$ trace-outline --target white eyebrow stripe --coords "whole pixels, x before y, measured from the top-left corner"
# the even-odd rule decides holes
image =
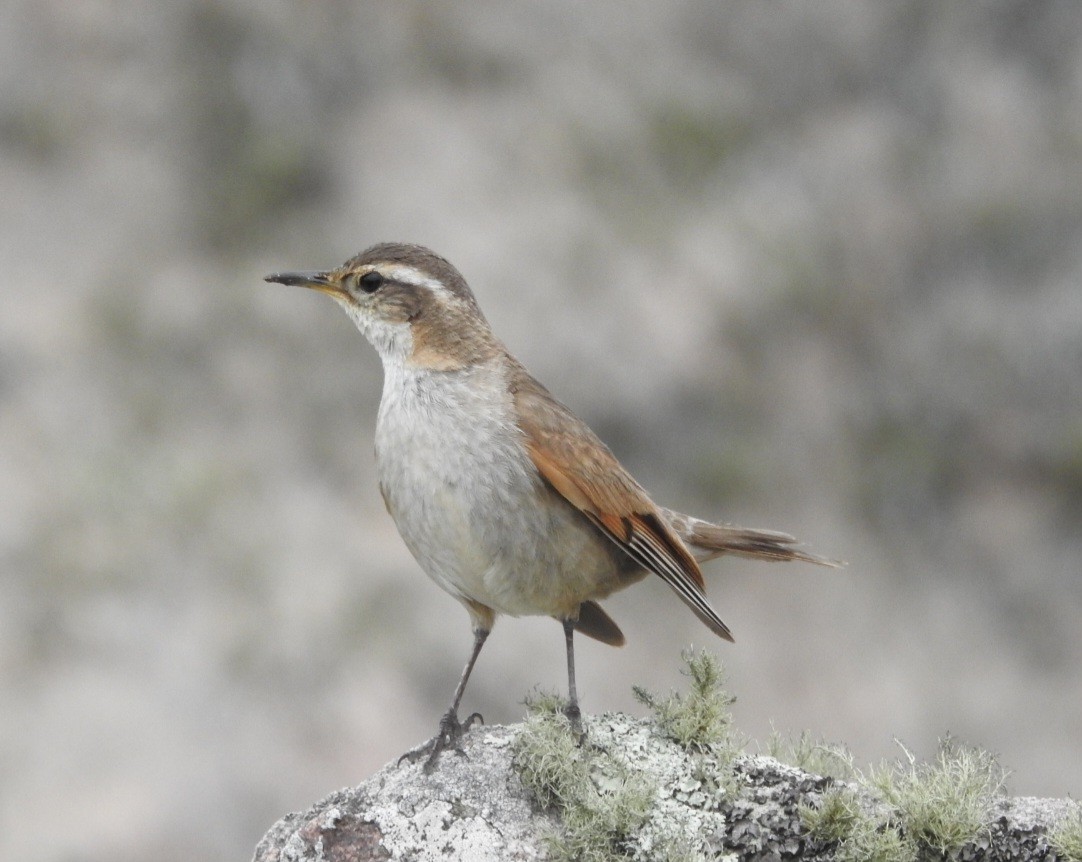
[[[380,265],[372,268],[381,273],[385,278],[414,286],[427,288],[435,293],[448,293],[447,289],[443,283],[417,268],[403,264],[391,264],[389,265]]]

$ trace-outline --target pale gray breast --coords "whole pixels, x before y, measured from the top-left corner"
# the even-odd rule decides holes
[[[436,373],[403,368],[388,369],[375,439],[380,485],[404,541],[427,574],[453,596],[474,600],[509,615],[547,614],[560,617],[576,612],[580,601],[603,596],[640,577],[642,572],[576,510],[544,483],[528,455],[516,419],[503,365],[476,367],[466,372]]]
[[[458,372],[437,372],[385,366],[385,382],[375,437],[379,483],[404,540],[427,572],[449,591],[481,600],[467,584],[482,576],[513,535],[527,525],[508,522],[531,517],[529,507],[523,507],[523,498],[537,493],[539,481],[522,444],[504,374],[498,365],[485,365]]]

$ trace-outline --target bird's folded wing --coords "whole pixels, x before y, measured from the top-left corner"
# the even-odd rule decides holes
[[[685,545],[666,523],[653,502],[596,435],[522,368],[517,366],[511,387],[519,422],[530,457],[542,476],[558,493],[579,510],[638,564],[661,577],[708,627],[722,638],[733,640],[731,632],[707,601],[701,571]]]

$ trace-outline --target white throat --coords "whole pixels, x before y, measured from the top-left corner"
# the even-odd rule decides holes
[[[379,353],[385,368],[404,365],[413,353],[413,338],[409,322],[395,323],[374,319],[360,311],[356,306],[342,299],[335,298],[360,331]]]

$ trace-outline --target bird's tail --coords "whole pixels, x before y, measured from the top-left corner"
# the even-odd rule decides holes
[[[662,513],[672,528],[688,547],[699,562],[704,562],[726,554],[733,554],[751,558],[776,561],[797,560],[832,567],[839,567],[845,563],[810,553],[799,546],[797,539],[790,535],[778,531],[744,528],[729,524],[716,524],[666,509],[661,509]]]

